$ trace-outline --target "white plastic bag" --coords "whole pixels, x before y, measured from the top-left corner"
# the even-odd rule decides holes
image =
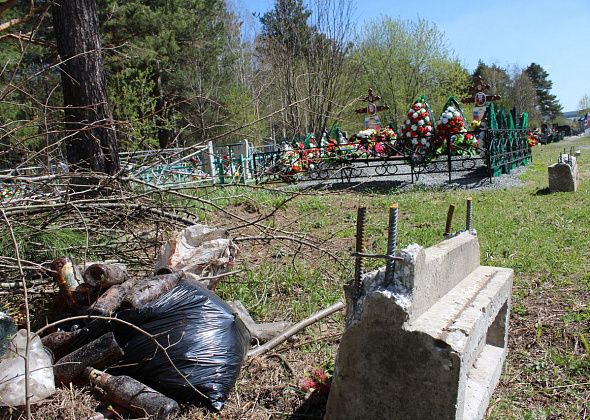
[[[8,351],[0,360],[0,406],[20,406],[25,404],[25,359],[27,330],[21,329],[11,340]],[[30,401],[35,402],[46,398],[55,393],[55,387],[52,355],[43,345],[39,336],[31,337],[29,356],[29,368],[30,372],[29,391],[32,396]]]
[[[223,229],[197,224],[175,233],[169,241],[162,247],[159,258],[156,264],[156,271],[163,268],[169,268],[175,270],[180,270],[195,275],[211,290],[219,282],[219,278],[207,281],[206,277],[217,276],[230,270],[233,266],[239,249],[231,240],[227,231]]]

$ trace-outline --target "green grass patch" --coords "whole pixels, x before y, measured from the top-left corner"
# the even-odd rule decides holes
[[[36,262],[51,260],[63,255],[80,256],[85,248],[86,239],[86,235],[83,231],[65,228],[55,225],[51,225],[42,229],[38,229],[26,226],[13,226],[13,231],[19,250],[20,257],[25,260]],[[14,245],[9,229],[6,226],[0,227],[0,255],[16,257]]]

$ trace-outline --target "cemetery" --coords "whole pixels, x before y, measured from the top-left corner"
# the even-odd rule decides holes
[[[200,385],[200,372],[187,374],[191,385],[207,394],[208,406],[226,412],[235,404],[233,386],[257,388],[255,377],[270,367],[268,353],[283,348],[293,357],[292,341],[305,327],[309,328],[342,311],[342,322],[330,323],[330,329],[337,332],[337,340],[320,345],[322,352],[327,351],[328,363],[316,357],[300,359],[305,365],[297,390],[290,398],[306,398],[299,410],[328,418],[444,418],[467,419],[484,418],[494,412],[496,391],[516,337],[511,336],[510,320],[514,318],[514,287],[520,293],[514,267],[505,253],[496,266],[480,265],[484,261],[491,262],[489,241],[497,230],[494,207],[489,207],[485,216],[473,211],[473,198],[467,198],[464,227],[453,231],[454,203],[449,206],[440,240],[426,235],[428,247],[419,244],[410,232],[402,233],[399,205],[390,206],[388,224],[370,235],[387,250],[384,255],[367,251],[366,208],[359,208],[356,220],[354,267],[346,264],[336,271],[346,279],[345,298],[294,325],[293,317],[269,318],[251,314],[241,301],[226,301],[219,310],[240,320],[237,336],[220,340],[238,340],[230,382],[223,382],[223,393],[212,394]],[[493,172],[487,167],[483,177],[492,181],[507,177],[518,168],[539,164],[537,185],[548,181],[550,193],[565,191],[576,192],[580,184],[580,140],[566,153],[558,143],[532,161],[537,140],[526,130],[512,128],[494,129],[502,119],[514,128],[512,114],[489,112],[488,131],[467,132],[459,103],[451,97],[439,122],[439,132],[456,137],[438,143],[435,152],[425,140],[436,144],[436,136],[415,137],[413,127],[424,127],[415,118],[435,120],[423,97],[413,104],[399,137],[407,136],[406,148],[397,146],[398,135],[391,129],[360,131],[353,140],[364,148],[333,142],[332,146],[314,147],[311,135],[298,153],[311,165],[335,164],[377,168],[368,163],[409,165],[411,177],[428,176],[424,168],[438,161],[451,165],[441,172],[458,177],[465,159],[481,159],[483,165],[495,162]],[[119,265],[87,263],[78,271],[63,271],[70,262],[57,262],[55,279],[61,290],[57,300],[65,299],[70,318],[85,314],[104,319],[126,307],[141,311],[144,305],[153,305],[183,287],[203,287],[233,300],[234,285],[223,286],[232,269],[241,267],[237,244],[250,240],[237,236],[232,243],[226,230],[193,226],[200,233],[182,234],[160,250],[161,256],[155,264],[156,277],[142,279],[119,273]],[[117,401],[122,412],[173,418],[181,409],[177,403],[203,401],[188,398],[135,371],[117,370],[116,363],[132,361],[133,353],[126,357],[128,343],[118,328],[102,336],[106,327],[98,325],[90,337],[61,330],[42,336],[43,345],[52,350],[56,384],[84,383],[83,376]],[[129,399],[124,388],[141,390],[151,397]],[[151,188],[162,188],[154,174],[141,180]],[[321,245],[309,245],[329,259],[336,257]],[[274,378],[276,386],[297,379],[289,376]],[[516,318],[523,317],[522,298],[516,300]],[[475,208],[487,206],[485,194],[475,199]],[[546,156],[559,150],[557,163],[550,164]],[[4,214],[17,215],[20,207],[5,207]],[[457,193],[436,193],[447,200],[457,198]],[[183,249],[194,254],[163,257]],[[66,369],[67,363],[82,364],[77,370]],[[482,143],[487,145],[484,158],[478,157]],[[3,392],[18,393],[18,387],[3,388]],[[7,318],[5,332],[11,331],[14,324]],[[53,386],[40,399],[59,391]],[[440,203],[430,205],[443,215]],[[305,268],[310,276],[319,268]],[[14,196],[6,196],[7,201],[19,202]],[[322,197],[331,202],[339,195]],[[548,179],[540,177],[545,166]],[[422,208],[423,218],[432,211]],[[398,250],[398,242],[409,244]],[[311,166],[298,172],[314,171]],[[203,176],[196,185],[206,184]],[[22,405],[18,398],[10,404]],[[180,225],[191,223],[179,218]],[[520,117],[526,127],[526,114]],[[211,160],[201,167],[212,167]]]
[[[274,0],[265,12],[232,2],[116,1],[0,2],[0,290],[0,419],[456,419],[590,419],[590,166],[590,98],[585,94],[575,112],[565,112],[552,91],[550,75],[540,64],[486,64],[492,47],[452,50],[444,32],[429,20],[377,17],[376,5],[356,23],[352,8],[357,0]],[[478,35],[478,46],[504,36],[496,21],[485,18],[489,31]],[[520,50],[533,46],[525,33]],[[477,64],[462,61],[478,53]]]

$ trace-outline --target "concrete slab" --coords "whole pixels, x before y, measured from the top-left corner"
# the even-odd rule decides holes
[[[348,300],[346,329],[341,341],[336,363],[336,371],[328,401],[326,419],[476,419],[482,417],[499,377],[506,354],[507,332],[513,271],[509,269],[479,266],[479,244],[475,235],[463,233],[428,249],[413,245],[400,252],[394,279],[385,279],[384,268],[365,275],[360,297]]]

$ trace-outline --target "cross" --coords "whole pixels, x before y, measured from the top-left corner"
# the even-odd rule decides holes
[[[462,103],[474,103],[478,106],[483,106],[486,102],[501,99],[501,96],[497,95],[490,95],[483,93],[492,87],[478,74],[474,79],[472,85],[468,87],[468,91],[471,96],[468,97],[461,100]]]
[[[388,105],[375,105],[375,102],[381,99],[381,97],[377,95],[374,95],[373,91],[370,87],[368,90],[368,95],[364,98],[362,100],[367,102],[367,108],[360,108],[355,110],[355,113],[363,114],[365,113],[371,116],[375,116],[378,112],[389,109]]]

